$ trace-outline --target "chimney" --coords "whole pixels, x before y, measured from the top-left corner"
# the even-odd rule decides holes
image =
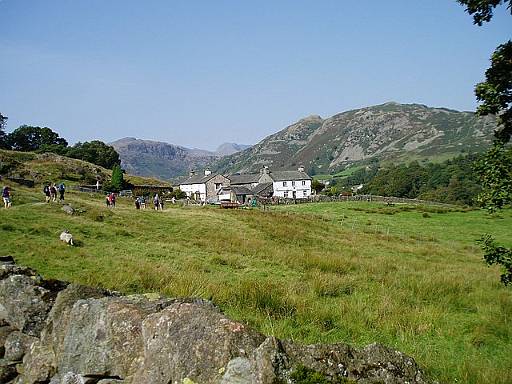
[[[209,176],[211,174],[211,170],[207,168],[207,169],[204,170],[204,174],[205,176]]]
[[[263,174],[269,174],[270,172],[269,168],[267,167],[269,166],[265,166],[261,169],[260,173]]]
[[[189,176],[194,176],[195,174],[195,172],[192,168],[189,173]]]
[[[298,168],[299,173],[300,172],[304,172],[305,170],[304,166],[302,165],[301,164]]]

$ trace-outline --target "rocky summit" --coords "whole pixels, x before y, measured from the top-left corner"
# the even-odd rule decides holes
[[[302,345],[265,336],[240,323],[228,318],[210,302],[199,299],[172,299],[153,294],[124,296],[115,292],[57,281],[44,279],[31,269],[16,265],[10,256],[0,257],[0,383],[19,384],[98,384],[131,383],[135,384],[204,383],[234,384],[253,383],[429,383],[413,359],[399,352],[377,344],[358,349],[345,344],[319,345]]]
[[[492,141],[496,122],[494,116],[480,117],[471,112],[461,112],[444,108],[432,108],[418,104],[400,104],[392,102],[345,112],[324,119],[316,115],[307,117],[266,138],[249,149],[220,159],[215,166],[217,170],[225,172],[255,172],[264,165],[276,170],[285,169],[293,169],[299,164],[304,165],[308,173],[332,173],[343,169],[350,165],[367,162],[373,159],[401,162],[417,159],[431,159],[452,157],[462,153],[479,152],[487,148]]]

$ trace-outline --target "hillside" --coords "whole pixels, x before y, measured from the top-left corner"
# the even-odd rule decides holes
[[[137,175],[155,177],[162,179],[169,179],[179,176],[186,175],[192,169],[202,169],[212,162],[223,156],[232,154],[249,147],[249,146],[232,143],[227,143],[223,144],[214,152],[198,149],[191,149],[176,145],[158,141],[144,140],[133,138],[124,138],[110,143],[116,150],[119,154],[122,162],[122,166],[127,172]]]
[[[8,177],[20,178],[32,180],[36,183],[54,182],[67,181],[72,183],[87,184],[95,184],[98,177],[101,180],[106,180],[110,178],[111,171],[100,166],[88,162],[59,155],[52,153],[45,153],[23,152],[4,150],[0,150],[0,175]],[[154,185],[160,185],[165,183],[161,181],[153,178],[141,177],[127,174],[124,179],[135,184]]]
[[[512,310],[512,299],[509,291],[499,283],[499,268],[485,266],[474,240],[487,231],[493,233],[501,244],[511,246],[512,211],[506,210],[499,216],[489,216],[479,210],[402,206],[389,207],[373,203],[323,203],[273,207],[269,210],[223,210],[218,208],[168,205],[165,211],[135,210],[131,199],[119,198],[117,209],[105,209],[102,197],[71,191],[65,198],[80,213],[69,216],[57,204],[43,204],[40,191],[16,186],[13,192],[13,208],[0,210],[0,241],[3,254],[11,254],[22,264],[36,269],[47,277],[112,289],[126,293],[156,292],[172,297],[200,297],[213,300],[230,317],[248,324],[267,335],[309,343],[346,342],[357,346],[378,342],[399,350],[415,358],[429,376],[444,383],[509,383],[512,378],[510,314]],[[78,246],[70,248],[58,240],[63,227],[72,233]]]
[[[375,158],[386,161],[402,162],[414,159],[439,159],[448,158],[463,153],[483,151],[492,141],[492,134],[496,126],[494,117],[477,117],[473,112],[462,112],[441,108],[432,108],[417,104],[387,103],[380,105],[344,112],[325,119],[318,116],[307,117],[266,138],[249,149],[220,159],[214,167],[221,172],[245,172],[258,171],[264,164],[274,169],[291,169],[300,164],[304,165],[309,173],[332,173],[343,169],[350,165],[361,163]]]

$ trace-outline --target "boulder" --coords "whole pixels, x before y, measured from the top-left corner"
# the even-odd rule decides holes
[[[266,339],[261,335],[242,324],[231,320],[226,317],[215,307],[211,303],[202,301],[194,302],[176,302],[159,312],[148,316],[143,322],[142,327],[143,353],[138,362],[139,369],[131,379],[132,383],[158,383],[181,382],[186,378],[199,383],[212,383],[219,382],[226,367],[231,360],[237,357],[246,358]]]
[[[75,210],[68,204],[64,204],[62,207],[62,210],[66,213],[70,215],[73,215]]]
[[[5,343],[8,337],[12,332],[16,331],[16,327],[15,329],[14,327],[7,325],[0,327],[0,358],[4,357],[5,351]]]
[[[4,358],[11,361],[21,361],[23,357],[33,343],[39,340],[37,337],[30,336],[18,331],[10,332],[5,341],[5,353]]]
[[[52,306],[57,293],[63,287],[60,282],[54,286],[50,281],[45,282],[39,277],[25,273],[23,274],[10,274],[0,281],[0,313],[9,324],[15,327],[19,330],[31,336],[39,336],[40,333],[44,326],[46,318]]]

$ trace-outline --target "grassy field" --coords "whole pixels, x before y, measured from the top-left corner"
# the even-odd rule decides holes
[[[499,269],[485,267],[475,240],[485,232],[493,233],[500,242],[512,247],[512,211],[506,211],[497,216],[489,216],[482,211],[429,207],[387,206],[367,203],[325,203],[275,207],[271,211],[249,210],[223,210],[212,207],[167,207],[165,212],[136,211],[129,200],[120,200],[116,210],[107,210],[101,197],[69,192],[67,198],[79,212],[72,216],[65,215],[58,203],[43,204],[41,192],[15,187],[13,208],[0,211],[0,253],[13,255],[20,263],[31,266],[47,277],[100,286],[125,292],[158,292],[171,296],[199,296],[213,300],[230,316],[250,324],[266,334],[307,342],[346,342],[357,345],[380,342],[413,356],[431,377],[446,383],[512,383],[512,290],[499,285]],[[70,248],[57,240],[62,229],[69,229],[79,244]]]

